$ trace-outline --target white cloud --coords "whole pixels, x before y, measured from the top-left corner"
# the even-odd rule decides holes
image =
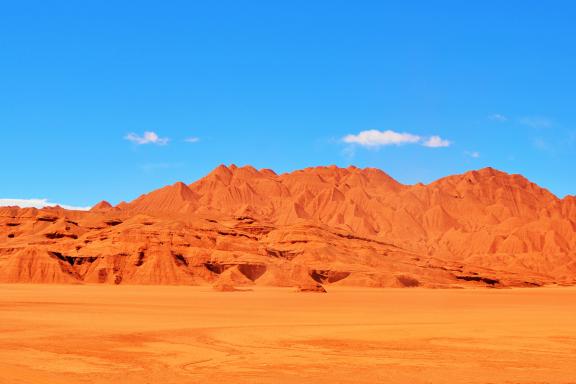
[[[0,206],[17,206],[23,208],[39,208],[48,207],[59,206],[65,209],[74,210],[88,210],[92,207],[79,207],[49,202],[48,199],[18,199],[4,198],[0,198]]]
[[[489,116],[487,117],[491,120],[499,122],[504,122],[508,121],[508,117],[504,115],[497,113],[496,113]]]
[[[198,137],[189,137],[184,140],[184,141],[190,143],[196,143],[200,141],[200,138]]]
[[[447,147],[451,145],[451,142],[445,139],[442,139],[440,136],[434,135],[425,140],[422,145],[426,147],[433,148]]]
[[[399,145],[413,143],[417,143],[421,141],[421,137],[419,136],[408,133],[400,133],[390,130],[383,131],[375,130],[365,130],[356,135],[350,134],[344,137],[343,142],[351,144],[357,144],[366,147],[377,147],[391,145]]]
[[[170,138],[162,138],[158,136],[155,132],[147,131],[141,136],[134,133],[129,133],[125,138],[125,139],[137,144],[140,145],[148,144],[165,145],[169,142]]]
[[[350,134],[344,137],[342,141],[349,144],[355,144],[370,148],[378,148],[382,146],[410,144],[420,144],[423,146],[431,148],[447,147],[451,145],[451,142],[436,135],[427,138],[417,135],[405,132],[401,133],[390,130],[383,131],[375,130],[365,130],[367,131],[362,131],[356,135]]]

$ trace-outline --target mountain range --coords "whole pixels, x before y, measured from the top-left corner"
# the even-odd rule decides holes
[[[0,207],[0,282],[29,283],[183,284],[225,286],[288,286],[329,285],[372,287],[527,287],[576,284],[576,196],[559,198],[520,175],[511,175],[489,167],[443,178],[429,184],[404,185],[380,170],[373,168],[314,167],[279,175],[272,170],[221,165],[193,184],[176,183],[114,206],[103,200],[88,211],[71,211],[60,207],[42,208]]]

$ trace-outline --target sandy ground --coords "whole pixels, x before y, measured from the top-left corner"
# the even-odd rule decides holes
[[[250,292],[213,292],[209,288],[186,287],[0,285],[0,383],[59,383],[391,383],[576,383],[576,288],[516,289],[512,290],[332,289],[329,294],[296,293],[289,289],[260,289]]]

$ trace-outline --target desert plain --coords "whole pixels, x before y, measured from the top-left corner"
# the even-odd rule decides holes
[[[223,165],[193,184],[176,183],[114,206],[104,201],[85,212],[55,207],[37,208],[0,207],[0,384],[218,383],[414,383],[576,383],[576,196],[560,198],[523,177],[488,168],[443,178],[429,184],[404,185],[377,168],[316,167],[279,175],[270,170]]]
[[[237,292],[215,292],[210,287],[105,285],[52,285],[13,284],[0,287],[0,384],[83,383],[485,383],[576,383],[576,287],[558,287],[497,289],[393,289],[334,287],[326,294],[294,292],[293,288],[259,287]]]

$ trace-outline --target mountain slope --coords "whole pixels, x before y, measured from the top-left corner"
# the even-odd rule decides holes
[[[42,273],[25,272],[35,282],[62,282],[63,277],[53,272],[56,264],[70,281],[104,283],[162,284],[233,284],[296,285],[313,282],[365,286],[529,286],[555,283],[572,284],[576,283],[576,198],[571,196],[561,199],[519,175],[511,175],[489,168],[443,178],[430,184],[403,185],[378,169],[316,167],[279,175],[270,170],[222,165],[203,178],[191,184],[176,183],[114,207],[102,201],[89,212],[68,211],[58,208],[39,210],[0,207],[0,281],[28,281],[17,271],[20,259],[30,259],[31,249],[62,257],[50,258],[52,263],[28,263],[26,268],[43,269]]]

